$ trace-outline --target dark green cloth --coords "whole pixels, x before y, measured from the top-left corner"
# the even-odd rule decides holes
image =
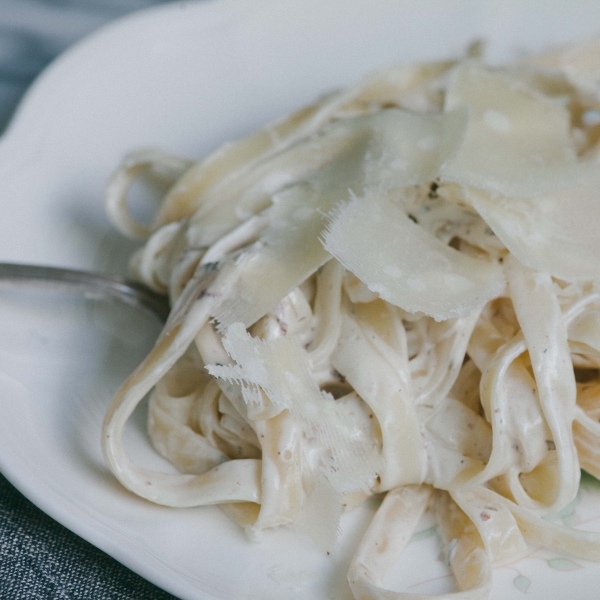
[[[0,475],[0,600],[174,600],[173,596],[157,588],[81,538],[66,529],[37,508]]]

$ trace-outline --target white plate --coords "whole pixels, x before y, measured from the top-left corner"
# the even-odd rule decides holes
[[[423,0],[374,2],[370,0],[229,0],[220,2],[171,4],[129,17],[102,30],[62,56],[36,81],[0,144],[0,198],[4,216],[0,223],[0,260],[23,261],[122,272],[132,245],[113,233],[103,214],[102,193],[106,178],[126,151],[154,145],[197,158],[227,139],[237,137],[335,87],[349,83],[370,69],[398,61],[442,57],[459,52],[476,36],[487,38],[494,61],[592,34],[600,20],[599,2]],[[54,294],[1,292],[0,303],[0,469],[24,493],[51,516],[153,582],[184,599],[341,600],[352,597],[344,579],[353,546],[343,543],[330,558],[306,539],[286,531],[267,535],[261,543],[252,543],[215,508],[169,509],[152,505],[124,491],[106,470],[99,449],[100,422],[113,391],[149,348],[158,330],[150,320],[123,308],[94,305]],[[495,570],[492,598],[555,598],[596,598],[600,567],[534,550],[528,558]],[[393,585],[419,593],[451,589],[451,579],[437,557],[435,538],[426,532],[406,550]],[[600,497],[590,481],[564,520],[600,530]],[[143,413],[134,418],[128,434],[133,455],[144,464],[167,468],[151,451],[144,433]],[[370,513],[368,507],[345,520],[343,542],[359,535]]]

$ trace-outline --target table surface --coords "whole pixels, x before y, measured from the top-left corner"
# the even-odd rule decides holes
[[[25,498],[0,473],[0,600],[54,599],[135,600],[168,600],[174,597],[149,583],[51,519]],[[131,12],[162,3],[158,0],[23,0],[0,0],[0,132],[4,129],[22,96],[36,76],[61,52],[81,38],[109,21]]]

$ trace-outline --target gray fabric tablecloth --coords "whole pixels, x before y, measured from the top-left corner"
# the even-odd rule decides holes
[[[0,474],[0,600],[90,599],[95,600],[168,600],[174,597],[157,588],[54,521],[31,503]],[[33,80],[55,56],[82,37],[109,21],[130,12],[160,3],[159,0],[0,0],[0,132],[4,129],[19,101]]]

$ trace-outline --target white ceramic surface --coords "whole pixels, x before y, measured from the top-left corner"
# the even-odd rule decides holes
[[[123,272],[132,245],[113,233],[103,214],[102,189],[109,173],[127,150],[154,145],[197,158],[224,141],[245,134],[272,118],[308,102],[318,94],[350,82],[371,69],[395,62],[446,56],[461,51],[474,36],[487,38],[494,61],[594,34],[600,21],[600,2],[567,1],[370,0],[227,0],[171,4],[126,18],[101,30],[63,55],[34,84],[0,143],[0,259]],[[345,519],[340,547],[329,557],[303,537],[284,531],[266,534],[260,543],[252,543],[215,508],[169,509],[152,505],[125,492],[105,469],[99,446],[99,430],[105,408],[118,385],[143,357],[157,334],[156,323],[125,308],[85,302],[54,293],[0,292],[0,469],[24,494],[53,517],[151,581],[184,599],[341,600],[352,598],[344,578],[352,551],[351,540],[359,535],[370,515],[368,506]],[[596,599],[600,567],[533,549],[529,557],[495,570],[492,598]],[[422,534],[410,543],[391,586],[421,593],[452,589],[452,581],[439,558],[433,531],[424,524]],[[559,518],[600,530],[600,493],[594,481],[584,483],[578,501]],[[146,465],[169,469],[147,444],[143,410],[133,418],[128,435],[132,454]]]

